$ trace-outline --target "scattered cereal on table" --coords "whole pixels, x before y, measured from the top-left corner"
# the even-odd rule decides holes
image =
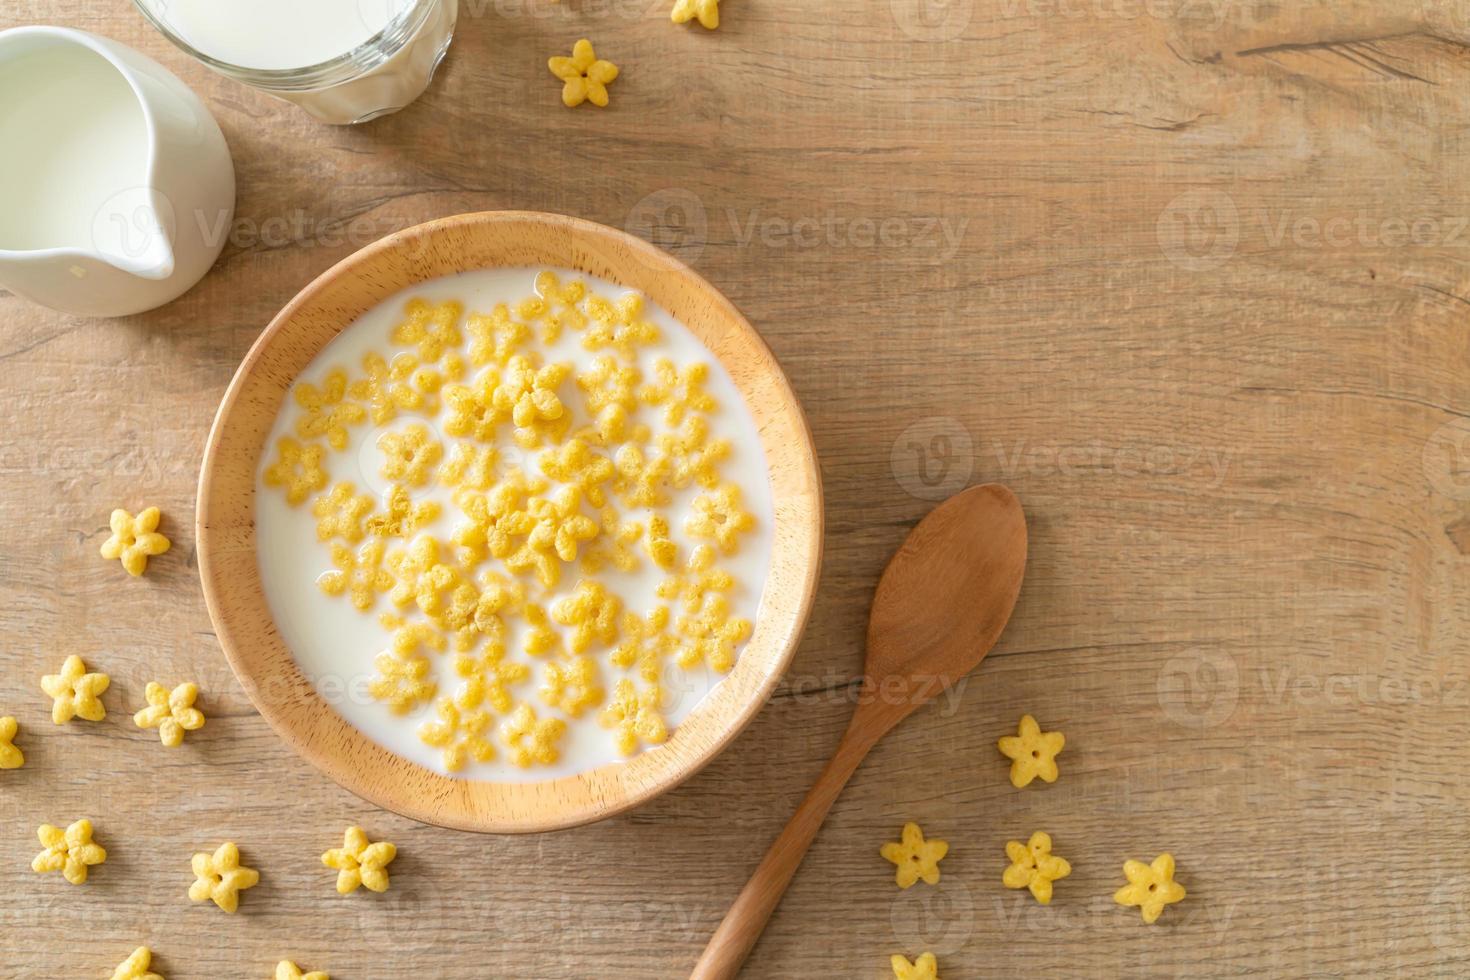
[[[321,860],[324,865],[339,872],[336,884],[338,893],[344,895],[354,892],[361,886],[378,893],[387,891],[390,884],[387,867],[396,857],[396,846],[388,842],[371,842],[361,827],[352,826],[346,830],[342,847],[329,850],[323,854]]]
[[[1064,859],[1051,854],[1052,841],[1048,834],[1038,831],[1032,834],[1028,842],[1024,844],[1016,840],[1009,841],[1004,848],[1011,863],[1003,872],[1003,884],[1010,889],[1028,888],[1037,901],[1044,905],[1051,902],[1054,881],[1067,877],[1071,872],[1070,864]]]
[[[709,30],[716,30],[719,25],[718,0],[675,0],[671,13],[671,22],[678,24],[686,23],[696,18],[703,27]]]
[[[182,744],[186,732],[201,729],[205,723],[205,715],[193,706],[199,692],[197,685],[193,683],[181,683],[171,690],[155,682],[148,682],[144,696],[149,705],[137,712],[133,719],[137,727],[146,729],[157,728],[163,745],[167,747],[177,747]]]
[[[303,972],[293,961],[281,961],[277,966],[273,980],[330,980],[329,975],[320,971]]]
[[[895,881],[900,888],[907,889],[921,879],[931,885],[939,883],[940,877],[939,861],[947,855],[948,845],[944,840],[926,840],[918,824],[909,821],[903,828],[901,841],[884,844],[880,850],[881,855],[896,866]]]
[[[88,673],[81,656],[71,655],[65,661],[59,674],[42,676],[41,683],[42,690],[53,699],[52,719],[55,724],[64,724],[76,716],[91,721],[102,721],[107,713],[100,697],[110,686],[110,677],[103,673]]]
[[[1057,755],[1064,748],[1065,738],[1062,732],[1042,732],[1033,716],[1026,714],[1020,719],[1017,736],[1003,736],[998,742],[999,751],[1011,760],[1010,777],[1013,786],[1021,789],[1038,777],[1050,784],[1058,778]]]
[[[14,745],[13,740],[19,729],[17,718],[3,715],[0,719],[0,770],[7,770],[21,768],[24,763],[24,756],[20,748]]]
[[[911,963],[906,957],[896,954],[891,957],[891,964],[896,980],[938,980],[936,957],[931,953],[924,953]]]
[[[107,855],[105,849],[93,841],[93,828],[90,820],[82,819],[73,823],[64,830],[48,824],[38,827],[37,836],[44,849],[33,860],[31,867],[37,873],[61,871],[65,880],[74,885],[84,884],[88,879],[88,868],[105,862]]]
[[[110,517],[111,536],[101,545],[100,552],[102,557],[109,560],[121,560],[122,565],[129,574],[136,577],[145,573],[149,557],[161,555],[169,550],[171,543],[167,537],[157,531],[162,514],[157,507],[148,507],[135,517],[122,508],[113,510]]]
[[[238,911],[239,893],[257,885],[260,877],[257,871],[243,865],[238,848],[233,842],[224,842],[212,855],[206,852],[195,853],[192,860],[192,869],[196,879],[189,889],[189,898],[196,902],[213,901],[216,906],[228,914]]]
[[[140,946],[129,955],[126,960],[116,967],[110,980],[165,980],[162,976],[150,971],[152,956],[152,952],[147,946]]]
[[[1166,905],[1181,901],[1186,895],[1185,888],[1174,880],[1175,864],[1171,854],[1160,854],[1150,865],[1132,859],[1124,864],[1124,873],[1129,883],[1115,892],[1114,899],[1120,905],[1140,908],[1143,921],[1150,924],[1156,922]]]

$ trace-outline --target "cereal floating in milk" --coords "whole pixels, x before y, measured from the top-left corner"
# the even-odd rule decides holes
[[[134,714],[134,722],[137,727],[147,729],[158,729],[162,744],[166,747],[178,747],[183,743],[185,732],[198,730],[204,726],[205,720],[203,713],[193,706],[199,692],[197,685],[190,683],[181,683],[171,690],[155,682],[149,682],[145,691],[145,698],[149,705]]]
[[[65,724],[76,716],[91,721],[102,721],[107,713],[100,697],[110,686],[110,678],[106,673],[89,673],[80,655],[70,655],[64,663],[59,674],[42,676],[40,684],[44,692],[53,699],[52,719],[55,724]]]
[[[228,914],[238,910],[239,893],[255,886],[259,881],[259,872],[243,865],[238,848],[233,842],[225,842],[212,854],[201,852],[193,856],[192,869],[196,879],[189,889],[189,898],[196,902],[213,901],[216,906]]]
[[[379,893],[387,891],[390,883],[387,867],[396,857],[397,851],[394,844],[387,842],[371,842],[360,827],[353,826],[346,829],[342,847],[329,850],[323,854],[321,860],[324,865],[339,872],[336,884],[338,893],[345,895],[356,891],[360,886]]]
[[[110,560],[120,560],[126,571],[133,576],[141,576],[146,570],[148,558],[166,553],[171,545],[169,539],[157,531],[162,515],[157,507],[149,507],[135,516],[122,509],[115,509],[110,516],[111,535],[102,545],[100,551],[103,558]]]
[[[398,304],[375,346],[329,362],[298,385],[277,423],[276,451],[261,479],[292,507],[309,501],[310,530],[298,547],[279,542],[263,562],[282,552],[310,570],[316,590],[364,613],[383,609],[381,639],[364,641],[353,623],[352,653],[329,673],[361,678],[368,697],[342,706],[359,726],[363,703],[396,732],[400,716],[415,747],[446,772],[557,767],[568,750],[615,761],[664,742],[693,703],[678,705],[688,690],[704,691],[735,664],[762,582],[733,574],[752,550],[764,557],[765,469],[738,425],[725,377],[665,339],[678,328],[636,293],[605,293],[572,276],[545,270],[533,274],[535,293],[522,299],[498,295],[489,303],[444,299],[444,291]],[[755,479],[756,507],[744,503]]]
[[[106,850],[93,841],[93,828],[90,820],[82,819],[73,823],[64,830],[45,823],[38,828],[37,835],[44,850],[33,859],[32,870],[38,873],[61,871],[66,881],[74,885],[84,884],[88,879],[88,868],[105,862],[107,855]]]

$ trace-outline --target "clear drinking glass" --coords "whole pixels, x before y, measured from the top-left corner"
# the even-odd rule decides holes
[[[399,110],[419,96],[427,88],[450,43],[457,18],[458,0],[345,0],[327,13],[359,18],[351,26],[384,24],[380,29],[336,55],[297,67],[261,67],[238,63],[244,61],[271,62],[293,46],[280,40],[295,37],[322,38],[321,24],[279,22],[293,7],[278,3],[273,11],[250,0],[133,0],[142,13],[171,42],[218,73],[298,105],[318,119],[333,124],[354,124]],[[295,0],[308,16],[322,12],[321,0]],[[239,31],[238,18],[256,16],[260,16],[250,31]],[[238,40],[242,36],[259,38],[258,55]],[[363,19],[369,10],[382,16],[372,21]]]

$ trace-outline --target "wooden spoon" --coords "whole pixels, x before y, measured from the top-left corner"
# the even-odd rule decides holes
[[[870,612],[864,682],[859,705],[831,761],[735,901],[692,972],[690,980],[730,980],[737,974],[783,895],[837,796],[876,742],[906,716],[942,692],[980,663],[996,642],[1011,615],[1023,576],[1027,547],[1025,516],[1015,494],[1000,484],[970,487],[941,503],[912,530],[883,573]]]

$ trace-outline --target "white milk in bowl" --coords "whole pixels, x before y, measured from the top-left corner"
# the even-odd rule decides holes
[[[351,324],[311,362],[287,397],[262,454],[256,497],[258,558],[266,597],[284,642],[327,704],[379,745],[433,770],[474,779],[533,782],[585,771],[660,747],[733,665],[758,615],[771,557],[774,514],[767,464],[754,419],[729,375],[705,347],[667,312],[611,283],[565,270],[503,269],[469,272],[420,284],[384,301]]]
[[[134,0],[150,21],[172,40],[219,72],[297,104],[321,120],[334,123],[360,122],[402,108],[424,91],[449,44],[457,13],[457,0],[146,0]]]

